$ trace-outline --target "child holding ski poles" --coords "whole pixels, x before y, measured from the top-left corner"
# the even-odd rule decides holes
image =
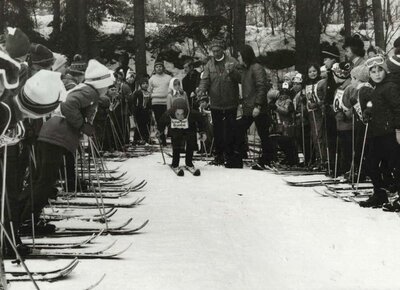
[[[383,56],[380,55],[367,59],[365,64],[369,69],[369,75],[375,86],[369,100],[360,100],[362,104],[366,104],[363,112],[364,118],[368,123],[368,141],[367,168],[367,175],[371,178],[374,188],[374,193],[368,200],[359,203],[361,207],[380,207],[388,202],[388,196],[382,176],[382,168],[380,164],[385,162],[392,173],[395,181],[399,182],[400,178],[399,170],[398,166],[400,137],[400,99],[399,97],[400,89],[398,85],[400,83],[399,64],[396,59],[390,58],[388,63],[394,73],[388,74],[388,67]],[[400,203],[398,198],[393,204],[386,204],[385,209],[394,211],[400,210]]]
[[[182,168],[179,167],[180,157],[180,153],[185,152],[185,168],[193,174],[197,176],[200,175],[200,171],[194,167],[193,160],[193,153],[197,148],[197,141],[196,143],[197,132],[200,132],[200,138],[203,143],[206,139],[206,134],[204,133],[205,127],[205,122],[200,112],[190,110],[188,103],[184,98],[178,98],[173,101],[172,106],[169,110],[162,115],[157,125],[158,129],[156,134],[158,138],[167,126],[169,125],[172,142],[173,154],[171,167],[178,176],[183,176],[184,172]]]

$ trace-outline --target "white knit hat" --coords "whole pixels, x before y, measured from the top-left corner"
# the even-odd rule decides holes
[[[16,103],[20,111],[24,113],[30,118],[39,118],[52,112],[58,107],[60,100],[66,93],[64,85],[61,79],[61,73],[45,70],[41,70],[27,80],[21,91],[15,98]]]
[[[106,88],[114,84],[114,78],[107,67],[98,62],[97,60],[92,59],[90,60],[89,61],[88,66],[85,72],[85,83],[91,85],[96,89]]]
[[[19,63],[13,59],[6,53],[0,49],[0,77],[5,88],[8,89],[14,89],[18,87],[19,83],[19,71],[21,67]]]

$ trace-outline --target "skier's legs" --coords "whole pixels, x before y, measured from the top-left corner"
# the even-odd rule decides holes
[[[262,156],[260,162],[263,164],[269,164],[273,159],[273,155],[274,155],[273,151],[274,149],[271,141],[269,136],[270,118],[267,114],[261,114],[254,119],[258,134],[260,136],[262,148]]]

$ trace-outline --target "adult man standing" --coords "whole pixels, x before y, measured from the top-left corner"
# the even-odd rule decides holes
[[[237,65],[237,60],[224,53],[225,45],[223,40],[216,39],[212,42],[211,49],[213,56],[205,65],[199,87],[200,94],[204,94],[207,90],[210,98],[210,104],[213,126],[214,135],[215,153],[216,154],[214,162],[217,166],[224,163],[228,167],[235,167],[233,163],[239,153],[234,151],[234,134],[236,126],[236,119],[239,96],[239,92],[238,83],[234,81],[229,77],[229,73],[226,68],[226,65],[231,66]]]

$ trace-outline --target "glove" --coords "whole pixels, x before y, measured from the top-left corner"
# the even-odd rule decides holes
[[[353,106],[358,103],[358,99],[354,97],[351,97],[349,101],[350,101],[351,106]]]
[[[258,116],[259,116],[260,112],[260,108],[261,107],[257,106],[253,109],[252,115],[254,119],[255,118]]]
[[[201,132],[200,135],[200,141],[205,142],[207,139],[207,135],[203,132]]]
[[[400,129],[396,129],[396,139],[398,144],[400,145]]]
[[[372,118],[372,109],[370,108],[366,108],[363,112],[363,119],[365,122],[369,122]]]
[[[92,137],[95,133],[95,129],[93,125],[89,123],[84,123],[82,127],[81,128],[81,132],[82,132],[86,135],[90,137]]]
[[[308,103],[308,108],[312,110],[313,109],[314,109],[318,108],[318,104],[314,102],[310,102],[312,103]]]

